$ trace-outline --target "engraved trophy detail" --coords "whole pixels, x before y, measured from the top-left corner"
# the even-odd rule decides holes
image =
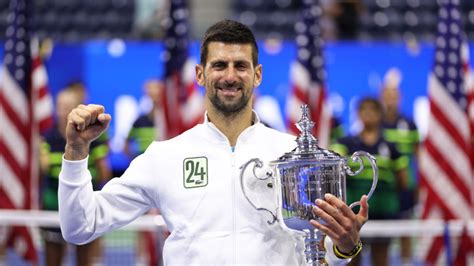
[[[324,195],[328,192],[346,202],[346,174],[352,176],[359,174],[364,169],[363,156],[370,163],[373,173],[373,183],[367,195],[369,199],[375,190],[378,179],[378,171],[375,158],[367,152],[357,151],[351,157],[352,161],[360,164],[359,169],[354,172],[348,165],[346,159],[333,151],[320,148],[317,144],[317,140],[311,133],[315,123],[309,119],[309,111],[307,105],[302,105],[302,119],[296,124],[301,134],[296,138],[297,147],[292,151],[286,153],[278,159],[268,163],[269,169],[263,176],[257,176],[256,168],[263,168],[264,164],[260,159],[256,158],[250,160],[241,167],[240,180],[242,190],[246,199],[256,210],[269,212],[274,219],[267,222],[272,225],[276,220],[283,229],[304,235],[305,243],[305,252],[306,265],[327,265],[324,259],[325,253],[323,242],[324,234],[312,226],[308,220],[314,219],[322,223],[325,222],[312,212],[316,198],[324,200]],[[270,210],[256,206],[247,195],[244,179],[244,172],[253,163],[253,177],[262,180],[271,180],[275,195],[275,211]],[[361,203],[357,201],[349,205],[350,209]]]

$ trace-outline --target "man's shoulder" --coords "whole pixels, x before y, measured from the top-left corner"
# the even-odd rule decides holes
[[[337,142],[337,143],[345,145],[352,145],[360,142],[360,138],[356,135],[348,135],[338,139]]]
[[[409,130],[416,130],[417,128],[415,122],[414,124],[414,120],[407,116],[403,114],[402,113],[399,117],[397,122],[400,123],[405,123]]]
[[[142,114],[135,120],[133,124],[133,128],[148,127],[154,127],[153,122],[148,115],[144,114]]]
[[[149,146],[147,150],[161,150],[161,151],[169,149],[175,150],[191,145],[188,143],[199,141],[199,137],[202,136],[202,125],[198,124],[192,128],[187,130],[180,134],[174,137],[170,138],[166,140],[157,141],[153,141]]]
[[[272,136],[272,137],[284,139],[289,140],[295,140],[296,138],[296,136],[288,133],[287,132],[283,132],[273,128],[267,126],[261,123],[260,123],[256,125],[257,127],[258,132],[267,136]]]

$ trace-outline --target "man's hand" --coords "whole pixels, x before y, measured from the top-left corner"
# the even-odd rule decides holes
[[[357,215],[342,201],[336,197],[330,194],[325,194],[325,201],[319,199],[315,201],[317,207],[313,208],[313,212],[325,222],[323,225],[315,220],[310,221],[311,224],[331,238],[331,239],[341,252],[348,253],[355,247],[360,239],[359,232],[364,223],[368,220],[368,207],[367,196],[363,195],[360,201],[361,204],[360,209]]]
[[[65,159],[70,160],[80,160],[86,157],[89,151],[89,146],[91,142],[100,136],[108,127],[112,117],[108,114],[104,113],[104,106],[92,104],[87,105],[81,105],[71,111],[68,116],[68,120],[66,128],[66,141],[67,141],[65,153]]]

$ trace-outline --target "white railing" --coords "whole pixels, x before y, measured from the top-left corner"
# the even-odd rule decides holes
[[[470,236],[474,236],[474,219],[470,220],[453,220],[449,221],[437,220],[386,220],[368,221],[361,230],[361,235],[365,237],[388,237],[411,236],[436,236],[443,235],[447,228],[451,236],[456,236],[461,234],[466,225]],[[58,212],[52,211],[0,210],[0,225],[46,226],[59,226],[59,217]],[[143,215],[131,223],[121,229],[151,229],[165,225],[163,218],[159,215]]]

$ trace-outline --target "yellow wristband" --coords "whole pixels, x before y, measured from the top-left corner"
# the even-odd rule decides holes
[[[361,251],[363,246],[361,240],[359,240],[359,241],[355,247],[348,253],[344,253],[340,251],[336,245],[333,245],[333,250],[336,256],[337,257],[341,259],[348,259],[353,258],[358,255]]]

